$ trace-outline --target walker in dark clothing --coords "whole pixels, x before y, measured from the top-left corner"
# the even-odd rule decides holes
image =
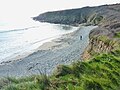
[[[82,36],[80,36],[80,40],[82,40]]]

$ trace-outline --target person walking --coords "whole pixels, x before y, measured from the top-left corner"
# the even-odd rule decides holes
[[[82,40],[82,36],[80,36],[80,40]]]

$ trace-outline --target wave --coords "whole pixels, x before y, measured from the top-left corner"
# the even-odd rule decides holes
[[[32,26],[34,27],[30,27],[19,29],[14,29],[10,30],[0,31],[0,33],[6,33],[18,31],[23,31],[34,28],[38,28],[40,26]]]

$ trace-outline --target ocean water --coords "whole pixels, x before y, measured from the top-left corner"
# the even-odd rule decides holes
[[[73,31],[77,30],[78,27],[75,27],[67,25],[54,24],[46,23],[42,23],[34,21],[31,19],[27,20],[17,23],[19,22],[0,22],[0,62],[3,62],[11,59],[16,57],[27,53],[34,52],[34,50],[38,48],[38,47],[44,43],[56,38],[60,36],[61,35],[72,32]]]

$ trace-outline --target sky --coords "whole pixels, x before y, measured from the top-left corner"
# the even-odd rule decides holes
[[[111,4],[120,3],[120,0],[0,0],[0,21],[12,21],[16,20],[21,21],[25,18],[28,18],[36,16],[40,14],[41,13],[48,11],[53,11],[67,9],[75,8],[79,8],[87,6],[95,6],[107,4]]]

